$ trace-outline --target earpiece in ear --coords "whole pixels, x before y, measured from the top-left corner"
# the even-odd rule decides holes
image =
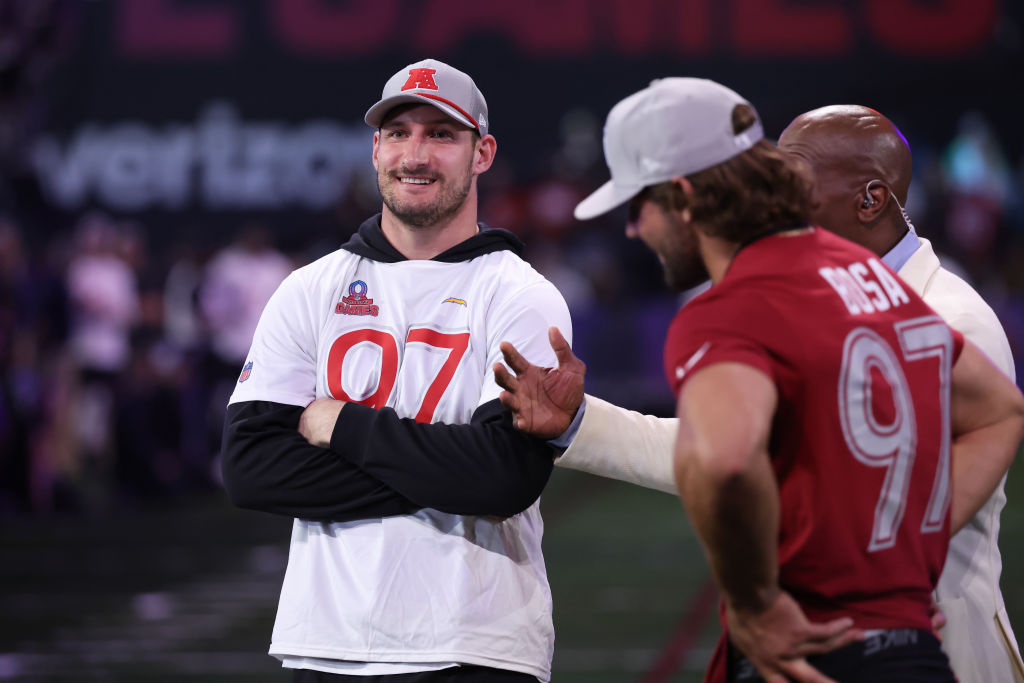
[[[864,191],[864,199],[860,207],[866,209],[875,206],[877,202],[870,192],[872,185],[876,183],[882,182],[876,179],[868,182]]]

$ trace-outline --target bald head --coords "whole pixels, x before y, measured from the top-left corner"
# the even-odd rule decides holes
[[[783,132],[778,141],[781,150],[805,164],[812,177],[812,220],[824,227],[882,254],[892,247],[906,231],[907,227],[889,192],[901,204],[905,203],[911,177],[912,159],[906,140],[892,122],[873,109],[856,105],[832,105],[799,115]]]

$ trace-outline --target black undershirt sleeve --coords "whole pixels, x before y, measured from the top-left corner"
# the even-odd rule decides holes
[[[249,401],[229,405],[222,440],[222,474],[225,488],[232,502],[239,507],[304,519],[339,522],[407,514],[421,508],[378,479],[366,473],[328,449],[311,445],[296,431],[303,407],[264,401]]]
[[[342,410],[333,431],[330,450],[310,445],[296,430],[303,408],[264,401],[250,401],[229,405],[222,446],[222,469],[225,487],[231,500],[240,507],[318,521],[347,521],[406,514],[422,508],[433,508],[447,513],[509,517],[527,509],[539,496],[553,469],[553,452],[547,443],[514,429],[511,413],[495,399],[477,408],[468,425],[424,424],[398,417],[392,408],[377,410],[350,402]]]
[[[496,399],[477,407],[469,424],[418,423],[408,418],[401,418],[390,408],[378,410],[348,402],[341,411],[332,434],[331,449],[364,471],[419,505],[454,514],[488,515],[508,517],[523,511],[538,498],[552,471],[554,453],[546,441],[529,436],[513,427],[511,413]]]

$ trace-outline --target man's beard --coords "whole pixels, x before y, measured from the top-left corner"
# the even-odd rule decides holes
[[[377,184],[385,205],[394,216],[406,225],[422,228],[436,225],[456,214],[464,204],[472,186],[473,177],[468,168],[461,185],[449,181],[442,176],[435,179],[435,183],[441,185],[436,200],[428,204],[411,205],[403,203],[394,191],[396,185],[402,184],[398,177],[402,172],[390,175],[390,182],[386,184],[382,181],[383,172],[378,173]]]
[[[686,291],[704,282],[710,278],[703,262],[698,255],[684,263],[680,261],[666,262],[663,267],[666,284],[675,291]]]
[[[678,291],[686,291],[708,280],[709,276],[700,251],[694,228],[673,216],[669,216],[673,224],[666,250],[662,255],[662,263],[666,284],[672,289]]]

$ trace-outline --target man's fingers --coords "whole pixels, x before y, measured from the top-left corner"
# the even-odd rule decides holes
[[[310,440],[310,430],[308,422],[308,418],[305,412],[300,415],[299,422],[297,428],[301,436],[308,441]]]
[[[862,631],[855,628],[853,619],[849,617],[841,617],[830,621],[821,623],[811,623],[808,627],[808,632],[806,640],[809,642],[824,642],[833,640],[837,637],[848,636],[853,635],[855,640]]]
[[[520,404],[518,399],[515,395],[508,392],[509,391],[504,391],[499,394],[499,401],[515,415],[519,413]]]
[[[854,642],[860,641],[864,640],[864,634],[862,629],[851,628],[834,634],[825,641],[821,643],[820,648],[814,653],[817,654],[827,652],[844,647]]]
[[[811,654],[819,654],[833,650],[863,639],[863,631],[853,627],[853,620],[847,616],[829,622],[810,625],[808,634],[805,640],[797,646],[795,654],[803,656]]]
[[[932,627],[941,643],[941,634],[938,632],[946,625],[947,621],[945,616],[939,607],[933,594],[931,601],[930,609],[931,613],[931,623]]]
[[[298,428],[301,435],[311,444],[322,447],[329,447],[332,435],[341,410],[347,402],[323,397],[309,404],[300,416]]]
[[[560,331],[556,326],[551,326],[548,331],[549,342],[551,347],[554,351],[560,365],[570,361],[574,356],[569,345]]]
[[[582,364],[574,354],[570,346],[560,331],[557,327],[551,326],[548,332],[549,338],[549,342],[556,356],[559,368],[565,368],[570,365],[575,365]]]
[[[517,379],[507,369],[503,364],[496,361],[492,367],[495,376],[495,380],[498,385],[509,392],[514,392],[517,387]]]
[[[807,624],[807,628],[806,641],[824,641],[853,628],[853,620],[849,617],[841,617],[827,622],[813,623]]]
[[[507,364],[518,375],[523,374],[530,366],[529,362],[522,356],[510,342],[502,341],[499,347]]]

